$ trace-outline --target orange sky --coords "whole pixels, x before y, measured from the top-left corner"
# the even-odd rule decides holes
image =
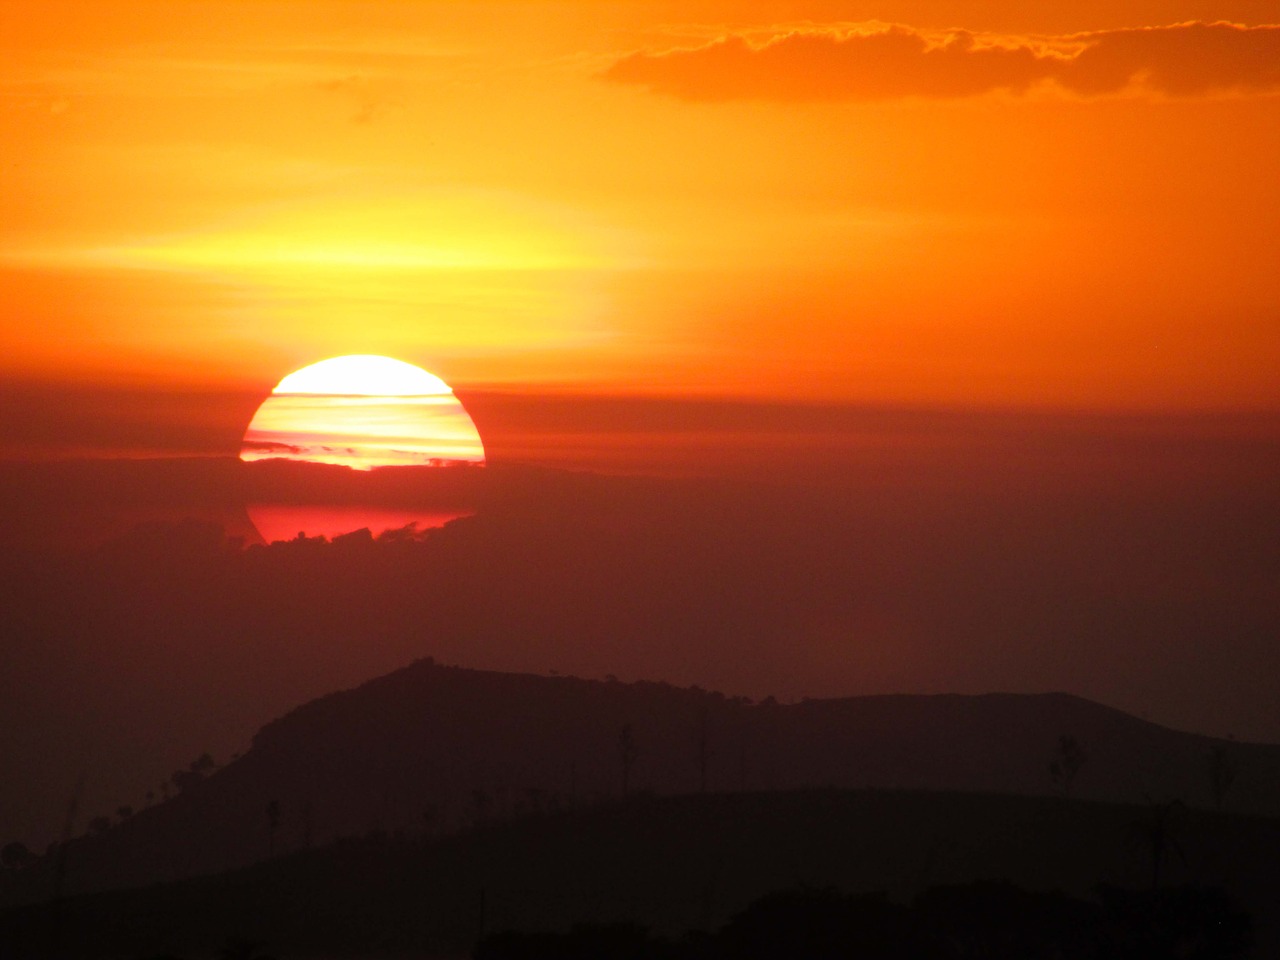
[[[460,390],[506,388],[887,403],[1088,408],[1274,410],[1280,405],[1280,176],[1280,28],[1276,3],[1114,2],[1046,6],[1024,2],[558,3],[309,2],[41,2],[0,3],[0,377],[9,382],[107,383],[175,390],[267,390],[287,371],[337,353],[382,353],[423,365]]]
[[[49,635],[19,630],[0,749],[61,764],[83,740],[118,783],[207,748],[206,730],[248,732],[283,709],[430,651],[479,666],[654,677],[755,694],[1066,689],[1189,728],[1277,739],[1276,475],[1280,475],[1280,27],[1280,0],[667,0],[458,0],[0,0],[0,543],[80,545],[154,519],[206,518],[248,536],[247,481],[233,458],[258,407],[285,374],[338,354],[382,354],[418,365],[448,381],[483,438],[491,519],[441,542],[442,590],[324,598],[353,612],[320,624],[313,580],[288,573],[234,599],[267,609],[270,644],[243,643],[242,621],[187,615],[185,587],[159,596],[145,575],[118,609],[22,588],[47,565],[13,549],[12,597],[50,606]],[[336,488],[286,469],[278,482],[315,486],[279,516],[285,534]],[[75,783],[33,771],[10,780],[54,792],[35,809],[43,824]],[[597,473],[697,475],[689,485],[553,475],[526,464]],[[271,589],[287,589],[304,618],[273,612]],[[312,623],[328,647],[297,642]],[[88,453],[93,463],[31,463]]]

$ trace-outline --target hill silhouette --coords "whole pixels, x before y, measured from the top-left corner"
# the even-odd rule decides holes
[[[882,891],[891,901],[955,899],[958,893],[937,888],[1000,877],[1029,890],[1088,898],[1099,883],[1139,901],[1151,885],[1151,847],[1142,833],[1152,820],[1153,807],[1047,798],[914,791],[814,790],[629,799],[588,809],[492,821],[446,837],[399,839],[377,836],[295,853],[217,876],[92,895],[0,913],[0,951],[38,956],[56,928],[62,957],[206,956],[232,938],[264,944],[274,956],[465,957],[480,936],[505,930],[564,931],[577,924],[633,924],[665,936],[718,928],[758,897],[798,885],[860,893]],[[1272,957],[1280,943],[1272,906],[1280,895],[1280,826],[1276,821],[1185,808],[1168,827],[1181,855],[1167,861],[1158,888],[1174,899],[1225,896],[1254,919],[1255,957]],[[968,890],[968,898],[999,891],[1001,885],[981,884]],[[1120,953],[1123,957],[1171,955]]]
[[[63,864],[67,893],[135,885],[221,871],[337,839],[377,835],[431,837],[552,812],[587,809],[637,793],[658,795],[830,788],[919,789],[1029,795],[1063,795],[1131,803],[1172,801],[1275,815],[1280,812],[1280,747],[1229,743],[1166,729],[1070,695],[875,696],[781,704],[650,682],[625,683],[463,669],[424,660],[358,687],[310,702],[259,730],[248,753],[209,775],[192,767],[176,796],[71,843],[25,872],[14,896],[40,899],[51,891],[56,864]],[[1082,747],[1084,758],[1071,782],[1050,773],[1064,736]],[[1234,779],[1214,794],[1214,760],[1229,763]]]
[[[1280,742],[1271,679],[1280,667],[1274,594],[1279,493],[1269,459],[1194,448],[1204,483],[1168,488],[1169,459],[1156,451],[1140,458],[1118,440],[1095,451],[1084,433],[1067,447],[1009,441],[999,456],[965,447],[938,460],[890,456],[876,443],[857,462],[827,471],[787,460],[753,477],[611,477],[497,464],[441,478],[478,483],[479,511],[425,537],[395,541],[289,542],[245,548],[244,493],[257,473],[232,460],[0,465],[1,530],[45,540],[0,550],[0,607],[6,611],[0,691],[0,766],[9,776],[0,797],[0,844],[19,839],[39,850],[60,836],[69,798],[83,779],[82,815],[144,806],[173,772],[207,751],[220,760],[244,750],[257,729],[293,706],[381,675],[426,655],[490,670],[642,678],[785,700],[858,694],[1067,690],[1180,729]],[[342,473],[316,468],[302,484],[338,496]],[[409,474],[388,473],[387,504],[401,499]],[[161,520],[205,517],[209,522],[132,524],[158,510]],[[721,744],[715,763],[720,777],[737,763]],[[950,421],[926,419],[930,435],[950,435]],[[52,531],[74,540],[55,550]]]

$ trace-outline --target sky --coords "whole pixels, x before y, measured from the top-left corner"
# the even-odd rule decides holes
[[[84,439],[60,444],[112,453],[121,393],[226,397],[217,436],[187,439],[187,452],[231,453],[248,404],[291,370],[338,353],[383,353],[424,366],[459,390],[960,407],[1146,411],[1274,411],[1280,401],[1280,273],[1273,268],[1280,183],[1271,173],[1280,144],[1280,11],[1276,3],[1082,3],[1068,9],[1019,2],[747,3],[315,3],[189,2],[0,3],[0,205],[0,377],[31,406],[62,404]],[[171,449],[163,412],[129,447]],[[58,437],[8,441],[7,456],[58,452]]]
[[[94,787],[104,804],[213,746],[228,753],[284,709],[431,653],[469,666],[659,679],[757,695],[1066,690],[1186,729],[1280,741],[1273,685],[1280,618],[1280,269],[1280,1],[986,0],[575,2],[0,0],[0,547],[14,604],[50,597],[18,645],[1,647],[6,757],[48,794],[19,801],[33,832],[76,775],[66,756],[93,755],[117,780]],[[359,617],[313,617],[323,650],[300,643],[292,620],[242,592],[155,591],[151,537],[83,561],[102,605],[76,606],[77,560],[51,569],[9,549],[125,532],[137,518],[203,516],[249,530],[233,462],[257,409],[287,373],[347,353],[394,356],[443,378],[474,421],[505,505],[436,543],[462,566],[441,576],[458,594],[333,591],[324,603],[380,603],[368,623],[395,622],[382,636],[349,636]],[[419,634],[403,598],[450,611],[453,633]],[[149,556],[119,600],[115,550]],[[532,464],[578,471],[560,479],[519,472]],[[185,605],[237,615],[196,624]],[[676,485],[627,486],[639,474]]]

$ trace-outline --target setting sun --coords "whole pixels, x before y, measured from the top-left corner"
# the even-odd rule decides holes
[[[246,432],[240,456],[245,461],[279,458],[337,465],[363,470],[384,466],[424,466],[451,462],[482,463],[485,458],[483,444],[470,416],[445,382],[415,365],[383,356],[349,355],[321,361],[285,376],[259,408]]]
[[[950,957],[954,943],[1017,943],[1019,956],[1280,958],[1280,698],[1280,175],[1280,0],[838,0],[0,0],[0,610],[0,957],[449,957],[830,955]]]
[[[287,375],[273,390],[273,394],[316,394],[370,396],[402,396],[451,395],[452,391],[441,379],[411,364],[391,358],[373,355],[350,355],[321,361]]]

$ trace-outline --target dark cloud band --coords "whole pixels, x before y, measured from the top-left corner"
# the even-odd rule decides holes
[[[636,52],[614,63],[602,76],[612,81],[647,86],[654,91],[692,101],[762,100],[777,101],[876,101],[909,97],[961,98],[997,91],[1024,92],[1038,84],[1051,83],[1082,96],[1100,96],[1137,88],[1169,96],[1194,96],[1220,92],[1280,92],[1280,25],[1246,26],[1222,22],[1192,22],[1167,26],[1095,32],[1039,39],[982,37],[958,30],[939,36],[899,25],[862,33],[812,29],[782,33],[760,45],[734,34],[697,48],[658,53]]]

